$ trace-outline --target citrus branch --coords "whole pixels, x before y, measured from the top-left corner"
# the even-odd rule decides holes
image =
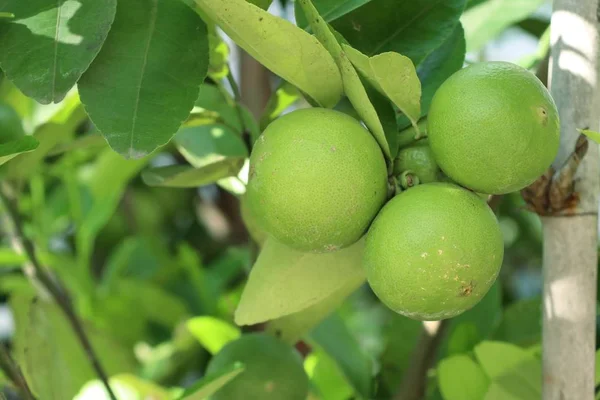
[[[49,293],[56,302],[66,317],[75,333],[94,369],[112,400],[117,400],[108,382],[108,377],[99,360],[83,327],[82,323],[77,316],[71,301],[65,289],[55,278],[50,275],[42,265],[37,256],[34,244],[24,236],[22,219],[17,207],[9,186],[5,182],[0,189],[0,199],[2,202],[10,224],[8,231],[13,246],[17,252],[22,252],[27,258],[33,269],[37,279]]]

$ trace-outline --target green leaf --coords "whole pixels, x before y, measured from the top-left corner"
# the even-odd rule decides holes
[[[54,304],[35,297],[21,296],[11,297],[11,304],[16,323],[15,348],[15,356],[31,388],[41,400],[71,399],[87,381],[97,378],[89,360],[62,311]],[[133,358],[129,351],[113,341],[106,333],[87,327],[86,331],[99,358],[106,371],[110,374],[126,372],[133,372],[134,367]]]
[[[201,18],[182,2],[170,0],[119,0],[119,5],[113,26],[100,53],[80,80],[79,91],[90,117],[115,151],[128,158],[138,158],[147,154],[169,141],[189,114],[198,95],[199,87],[207,73],[209,58],[209,52],[207,28]]]
[[[27,261],[27,257],[23,255],[18,253],[12,248],[0,248],[0,267],[11,266],[19,265]]]
[[[239,325],[250,325],[282,317],[300,311],[318,303],[351,281],[364,279],[365,273],[361,264],[364,239],[349,247],[333,253],[305,253],[292,249],[269,238],[265,243],[250,274],[235,314],[235,322]]]
[[[464,8],[466,0],[427,0],[415,1],[379,0],[367,4],[337,20],[332,22],[333,28],[337,31],[348,41],[350,45],[368,56],[390,51],[396,52],[408,57],[417,65],[434,50],[440,46],[453,31]]]
[[[494,332],[493,338],[508,342],[521,346],[529,346],[541,341],[542,310],[540,298],[534,298],[532,299],[522,300],[514,303],[505,308],[501,322]]]
[[[344,92],[361,118],[369,129],[379,144],[388,161],[392,158],[389,144],[386,139],[385,131],[375,109],[368,96],[367,92],[360,79],[354,67],[342,49],[336,38],[312,4],[310,0],[299,0],[300,5],[309,19],[312,28],[316,36],[333,57],[340,71],[344,87]]]
[[[493,385],[499,387],[501,391],[506,394],[502,399],[512,400],[513,399],[517,400],[542,399],[542,366],[540,360],[531,358],[515,365],[510,370],[494,379]],[[488,391],[485,398],[492,400]]]
[[[236,363],[229,368],[207,375],[191,387],[187,389],[179,399],[180,400],[205,400],[243,372],[245,368],[242,363]]]
[[[196,317],[187,321],[186,325],[191,334],[196,338],[205,349],[213,355],[219,352],[226,344],[239,338],[242,335],[240,329],[222,320],[212,317],[204,316],[202,317]]]
[[[248,2],[257,6],[263,9],[263,10],[267,10],[271,4],[273,0],[247,0]]]
[[[483,398],[490,384],[490,380],[479,365],[469,357],[465,355],[456,355],[443,360],[438,364],[437,374],[440,390],[443,396],[444,400],[479,400]]]
[[[276,90],[271,96],[260,119],[260,129],[263,130],[273,121],[298,100],[300,96],[300,92],[294,86],[287,82],[282,81]]]
[[[411,60],[397,53],[389,52],[384,53],[371,57],[365,55],[349,46],[343,44],[342,47],[348,57],[356,68],[369,82],[377,91],[391,100],[411,121],[417,130],[417,122],[421,115],[421,109],[420,105],[421,95],[421,84]]]
[[[128,374],[120,374],[109,379],[111,388],[119,400],[137,400],[141,399],[164,400],[171,400],[172,397],[168,390],[157,385],[152,382],[144,380],[134,375]],[[86,384],[73,400],[111,400],[104,387],[103,383],[98,380],[95,380]]]
[[[421,109],[421,117],[427,115],[433,96],[442,83],[455,72],[462,68],[465,57],[465,40],[462,25],[458,23],[453,32],[439,47],[427,56],[419,66],[417,70],[418,77],[422,84]],[[405,129],[410,123],[407,117],[402,114],[398,114],[398,126],[400,130]]]
[[[313,3],[320,14],[326,22],[331,22],[360,7],[373,0],[314,0]],[[304,29],[308,28],[309,26],[308,22],[304,13],[298,2],[295,2],[295,10],[296,22],[298,26]]]
[[[493,380],[509,371],[521,363],[528,360],[533,359],[532,355],[521,348],[511,344],[502,342],[485,341],[474,348],[476,357],[486,374]]]
[[[230,127],[220,124],[209,124],[205,125],[192,126],[181,129],[174,138],[175,145],[179,151],[191,165],[197,168],[201,168],[214,163],[228,159],[243,159],[247,157],[248,153],[244,143],[240,136],[233,131]]]
[[[526,1],[518,0],[488,0],[466,11],[461,18],[465,31],[467,46],[467,51],[472,52],[480,50],[485,44],[511,25],[524,19],[538,9],[546,0],[530,0]]]
[[[32,136],[26,136],[6,143],[0,144],[0,165],[4,164],[16,156],[22,153],[26,153],[35,150],[39,146],[39,142]]]
[[[340,288],[324,299],[313,305],[300,311],[268,322],[266,330],[279,338],[286,343],[294,344],[332,313],[341,306],[345,299],[361,285],[365,282],[365,278],[357,275],[357,279],[348,281],[344,286]]]
[[[69,142],[57,145],[48,153],[48,156],[54,156],[80,149],[96,148],[100,149],[106,145],[106,141],[102,135],[94,133],[90,134],[87,134]]]
[[[227,158],[204,166],[200,168],[196,168],[183,165],[176,165],[152,168],[146,170],[142,172],[142,178],[145,183],[150,186],[155,186],[179,188],[193,188],[210,184],[227,177],[235,176],[240,170],[244,163],[244,159],[240,158]]]
[[[340,75],[332,59],[315,38],[286,20],[276,17],[244,0],[196,0],[196,4],[232,38],[236,43],[267,68],[309,95],[313,99],[323,107],[333,107],[339,100],[343,90]]]
[[[15,18],[10,20],[0,20],[0,65],[5,74],[25,94],[43,104],[61,101],[79,79],[95,58],[103,45],[115,17],[117,0],[108,0],[100,2],[92,0],[68,0],[64,1],[44,0],[3,0],[1,7],[15,14]]]
[[[207,110],[215,112],[211,119],[228,126],[229,128],[238,133],[242,131],[242,126],[239,115],[236,109],[234,100],[218,86],[209,84],[201,85],[199,94],[197,99],[195,102],[195,106]]]
[[[388,321],[383,327],[383,350],[380,359],[382,384],[389,390],[393,392],[398,389],[398,384],[411,364],[414,351],[417,345],[420,335],[423,330],[423,326],[421,322],[400,316],[390,311],[388,315]]]
[[[330,356],[334,359],[348,380],[354,388],[363,398],[368,399],[372,398],[373,363],[371,358],[361,349],[358,342],[352,335],[339,315],[335,314],[321,323],[311,334],[312,340]]]
[[[304,365],[311,382],[311,386],[316,387],[320,399],[331,399],[340,400],[351,399],[355,394],[355,390],[350,384],[338,365],[327,353],[320,349],[316,349],[311,352],[305,360]]]
[[[579,132],[587,136],[587,137],[595,142],[600,144],[600,133],[598,132],[593,131],[585,129],[578,129]]]
[[[34,133],[33,136],[39,143],[35,150],[18,155],[5,166],[6,170],[6,176],[12,179],[25,179],[37,171],[45,157],[48,155],[55,146],[70,139],[78,125],[85,120],[86,116],[82,107],[80,107],[71,114],[64,123],[56,123],[52,122],[39,126]]]

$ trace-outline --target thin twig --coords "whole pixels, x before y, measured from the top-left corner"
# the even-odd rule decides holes
[[[399,389],[394,399],[399,400],[419,400],[425,397],[427,372],[435,360],[435,357],[440,344],[449,325],[450,320],[443,320],[441,321],[429,321],[423,323],[423,328],[416,347],[411,359],[410,368],[405,374]]]
[[[24,400],[36,400],[35,396],[32,393],[19,367],[16,363],[11,356],[9,351],[4,344],[0,344],[0,369],[5,372],[6,375],[20,391],[22,396],[23,396]]]
[[[231,71],[231,66],[228,69],[227,79],[232,89],[234,96],[235,105],[234,107],[238,115],[242,129],[242,137],[249,153],[251,152],[253,143],[252,142],[249,128],[245,125],[245,120],[241,106],[242,99],[238,84],[235,80]]]
[[[54,299],[65,315],[70,323],[74,331],[94,369],[112,400],[118,400],[110,387],[107,375],[94,351],[90,341],[86,334],[82,324],[77,315],[66,291],[45,269],[37,257],[33,243],[27,239],[23,232],[23,224],[22,219],[14,201],[10,197],[10,189],[5,182],[0,189],[0,198],[3,204],[8,217],[12,225],[12,229],[10,233],[14,246],[23,250],[35,272],[35,276]]]

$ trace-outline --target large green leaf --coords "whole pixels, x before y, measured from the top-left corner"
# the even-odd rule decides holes
[[[229,158],[207,164],[199,168],[190,167],[185,165],[176,165],[153,168],[143,171],[142,176],[145,183],[150,186],[156,186],[178,188],[194,188],[214,183],[222,179],[236,175],[240,170],[244,163],[244,158]]]
[[[339,73],[332,58],[314,37],[284,19],[276,17],[244,0],[196,0],[197,6],[222,28],[236,43],[266,67],[307,94],[318,103],[325,107],[333,107],[339,100],[342,93],[342,84]]]
[[[462,68],[465,57],[465,42],[463,29],[460,23],[456,25],[452,34],[435,50],[427,56],[417,69],[417,73],[422,85],[421,106],[421,117],[427,115],[433,96],[442,83],[455,72]],[[409,126],[410,122],[406,116],[402,114],[398,114],[398,126],[401,131]]]
[[[228,126],[217,123],[213,124],[192,126],[181,129],[177,134],[174,139],[177,148],[190,164],[197,168],[201,168],[210,164],[227,159],[243,159],[247,157],[248,153],[241,137]]]
[[[516,366],[525,361],[534,359],[533,355],[521,348],[511,344],[502,342],[485,341],[475,347],[475,355],[486,374],[493,380],[507,373]]]
[[[343,400],[354,399],[356,391],[351,385],[339,366],[334,359],[321,349],[312,349],[310,354],[305,358],[304,367],[310,379],[311,386],[316,389],[319,399]],[[310,397],[306,400],[312,400],[314,397]]]
[[[32,136],[25,136],[23,137],[6,143],[0,144],[0,165],[4,164],[19,154],[29,152],[35,150],[39,145],[39,141]]]
[[[461,20],[464,26],[468,52],[477,51],[483,47],[487,42],[495,37],[505,29],[511,25],[524,19],[531,14],[543,4],[546,0],[489,0],[471,8],[462,15]]]
[[[312,340],[330,356],[334,359],[350,383],[361,396],[366,399],[372,398],[373,361],[361,348],[357,340],[352,335],[339,315],[334,314],[321,323],[313,332],[311,335]]]
[[[414,1],[379,0],[371,2],[332,22],[333,27],[355,48],[369,56],[389,51],[393,51],[409,57],[416,66],[429,54],[441,45],[452,32],[465,5],[466,0],[426,0]]]
[[[499,376],[494,379],[493,386],[498,386],[502,392],[508,394],[502,397],[496,397],[496,399],[517,400],[542,399],[542,369],[541,360],[530,358],[512,367],[505,373]],[[487,400],[495,400],[488,391],[485,398]]]
[[[440,390],[443,396],[444,400],[481,400],[484,396],[491,382],[480,366],[468,356],[464,355],[456,355],[443,360],[438,364],[437,374]]]
[[[368,57],[352,47],[346,45],[342,45],[343,50],[356,68],[378,92],[390,99],[399,110],[410,119],[418,133],[417,122],[421,115],[421,84],[414,66],[410,59],[400,54],[392,52],[383,53],[372,57]],[[390,148],[396,148],[391,143]]]
[[[204,316],[193,318],[187,321],[186,325],[191,334],[198,340],[203,347],[213,355],[217,353],[228,343],[239,338],[241,334],[240,329],[225,321],[213,317]]]
[[[320,14],[326,22],[331,22],[356,9],[373,0],[314,0],[313,3]],[[309,25],[305,15],[297,1],[295,4],[295,10],[296,22],[298,26],[304,29],[308,28]]]
[[[364,244],[363,240],[349,247],[333,253],[305,253],[292,249],[270,238],[265,243],[248,279],[235,314],[235,320],[238,325],[248,325],[267,321],[297,312],[307,308],[326,298],[349,282],[360,278],[364,279],[365,274],[361,262]]]
[[[16,296],[10,300],[16,319],[15,355],[32,390],[36,393],[39,400],[56,400],[71,399],[86,382],[96,377],[89,359],[80,344],[66,318],[55,304],[41,299],[27,296]],[[132,355],[104,333],[88,328],[87,333],[104,367],[109,374],[133,372],[134,366]]]
[[[172,137],[189,114],[198,96],[199,87],[207,73],[209,58],[208,36],[206,26],[199,16],[181,1],[165,0],[119,0],[119,5],[113,26],[100,53],[80,80],[79,87],[81,98],[92,120],[115,151],[128,158],[138,158],[147,154],[164,144]]]
[[[344,87],[344,92],[361,118],[369,129],[379,144],[384,154],[389,161],[392,158],[389,144],[386,138],[385,132],[376,110],[370,100],[367,92],[360,79],[357,72],[328,26],[320,16],[310,0],[299,0],[299,3],[305,13],[308,17],[315,35],[327,50],[333,57],[340,71]]]
[[[232,366],[206,376],[185,391],[179,399],[180,400],[204,400],[208,398],[244,371],[244,365],[240,363],[234,363]]]
[[[361,285],[365,282],[365,276],[356,275],[356,279],[350,280],[342,287],[337,290],[324,299],[313,305],[300,311],[268,322],[266,330],[272,333],[287,343],[294,344],[332,313],[341,306],[345,299]]]
[[[10,20],[0,20],[0,67],[21,91],[41,103],[59,102],[75,84],[99,52],[114,20],[117,0],[105,0],[101,1],[89,0],[1,0],[0,11],[9,11],[15,14],[15,18]]]
[[[493,337],[498,340],[506,341],[521,346],[529,346],[540,342],[541,338],[542,314],[542,310],[540,298],[522,300],[509,305],[503,312],[502,320],[494,332]]]

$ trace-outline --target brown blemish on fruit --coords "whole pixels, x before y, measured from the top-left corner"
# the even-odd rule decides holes
[[[327,245],[324,247],[326,251],[331,252],[332,252],[336,251],[340,249],[340,246],[335,246],[337,245],[329,244],[331,245]]]
[[[473,281],[472,281],[467,284],[463,282],[460,289],[459,294],[460,297],[467,297],[471,295],[475,286]]]
[[[538,107],[536,111],[540,119],[540,122],[542,126],[546,126],[548,122],[548,114],[547,110],[543,107]]]
[[[336,152],[336,147],[334,146],[332,146],[331,149],[332,152]]]
[[[252,164],[249,169],[249,180],[253,178],[254,177],[256,173],[255,168]]]
[[[442,255],[443,254],[443,250],[442,249],[438,249],[438,255]]]

